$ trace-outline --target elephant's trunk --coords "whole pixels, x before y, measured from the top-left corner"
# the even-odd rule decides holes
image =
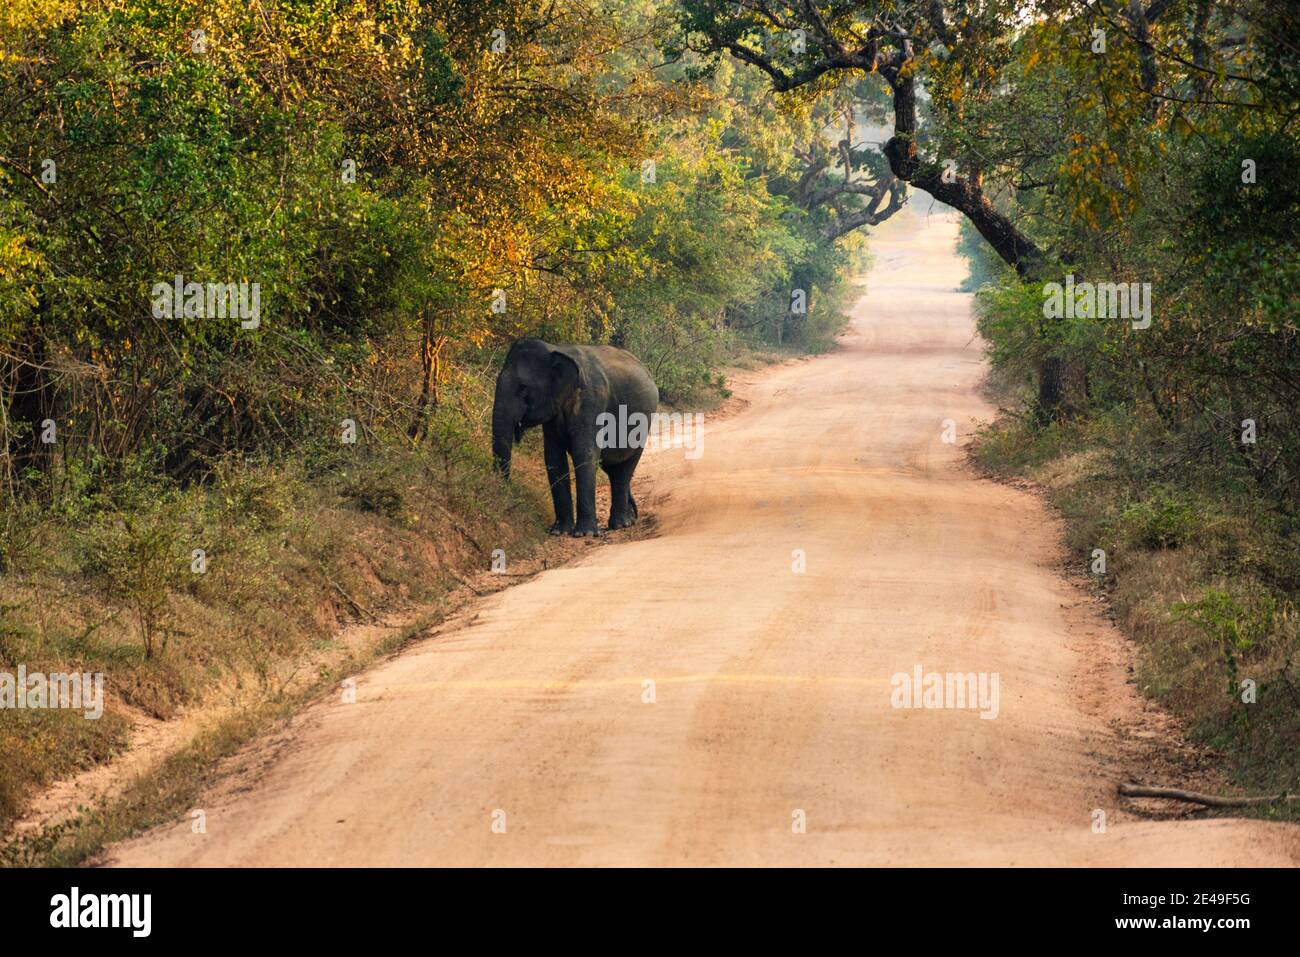
[[[492,419],[492,448],[494,465],[499,474],[505,479],[509,479],[512,450],[517,424],[510,398],[503,394],[503,383],[498,379]]]

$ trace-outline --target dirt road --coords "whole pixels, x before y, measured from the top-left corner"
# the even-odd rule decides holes
[[[109,852],[120,865],[305,865],[1289,864],[1298,859],[1297,829],[1244,821],[1151,821],[1128,816],[1113,795],[1127,753],[1116,728],[1140,725],[1144,707],[1125,682],[1126,649],[1083,592],[1061,578],[1057,527],[1032,494],[977,479],[962,461],[972,421],[993,414],[977,393],[984,368],[967,297],[954,291],[964,271],[954,254],[955,220],[925,213],[921,196],[873,237],[876,266],[840,352],[753,375],[739,387],[749,407],[707,427],[700,459],[667,449],[646,459],[657,537],[614,545],[483,601],[470,618],[358,678],[355,704],[331,698],[245,760],[247,769],[205,799],[206,834],[193,834],[188,818]],[[891,707],[893,676],[927,672],[998,675],[996,710]],[[956,444],[944,442],[945,419],[955,426]]]

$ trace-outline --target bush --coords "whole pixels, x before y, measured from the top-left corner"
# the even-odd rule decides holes
[[[1150,498],[1130,504],[1121,511],[1117,525],[1117,533],[1120,538],[1142,548],[1151,549],[1171,549],[1183,545],[1197,526],[1197,512],[1191,502],[1168,489],[1157,489]]]
[[[104,583],[109,597],[130,609],[137,621],[145,659],[153,658],[155,649],[165,652],[169,636],[168,615],[171,594],[180,590],[190,572],[192,548],[187,547],[197,539],[189,532],[175,503],[170,502],[145,511],[109,514],[84,534],[85,569]]]

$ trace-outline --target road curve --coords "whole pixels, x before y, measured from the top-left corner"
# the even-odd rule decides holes
[[[206,834],[192,834],[189,817],[109,850],[107,862],[122,865],[1286,865],[1300,859],[1296,828],[1239,820],[1157,821],[1132,818],[1117,803],[1113,788],[1126,769],[1121,729],[1141,721],[1143,706],[1125,680],[1125,645],[1079,590],[1060,577],[1059,528],[1034,495],[974,477],[960,450],[975,420],[993,415],[977,389],[985,370],[967,296],[954,291],[963,274],[952,216],[923,210],[921,196],[872,236],[876,266],[840,350],[742,379],[745,410],[707,425],[701,458],[661,450],[645,460],[657,536],[613,545],[482,601],[464,620],[359,677],[355,704],[332,698],[308,708],[275,742],[259,744],[237,774],[205,798]],[[998,674],[997,717],[970,708],[892,708],[892,677],[924,672]],[[948,419],[958,441],[943,441]]]

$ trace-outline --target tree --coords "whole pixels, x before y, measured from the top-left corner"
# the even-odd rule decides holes
[[[846,77],[879,76],[887,84],[892,102],[893,134],[882,148],[892,175],[961,211],[996,252],[1024,281],[1040,280],[1078,258],[1068,229],[1059,228],[1063,217],[1086,216],[1086,231],[1101,230],[1100,207],[1113,216],[1132,206],[1136,168],[1157,162],[1162,139],[1204,105],[1252,108],[1267,80],[1266,63],[1295,63],[1267,2],[1217,3],[1212,0],[1153,0],[1147,3],[1106,0],[1043,0],[1029,4],[1006,0],[680,0],[681,49],[701,55],[711,64],[724,53],[762,73],[776,92],[812,96],[832,94]],[[1054,417],[1062,398],[1061,357],[1048,354],[1040,362],[1038,406],[1045,420]],[[1110,139],[1125,143],[1124,166],[1118,169]],[[1293,67],[1273,72],[1279,93]],[[1036,129],[1044,117],[1058,121],[1056,130]],[[1286,56],[1265,56],[1270,46],[1289,50]],[[1063,207],[1066,195],[1074,197],[1074,208]]]

